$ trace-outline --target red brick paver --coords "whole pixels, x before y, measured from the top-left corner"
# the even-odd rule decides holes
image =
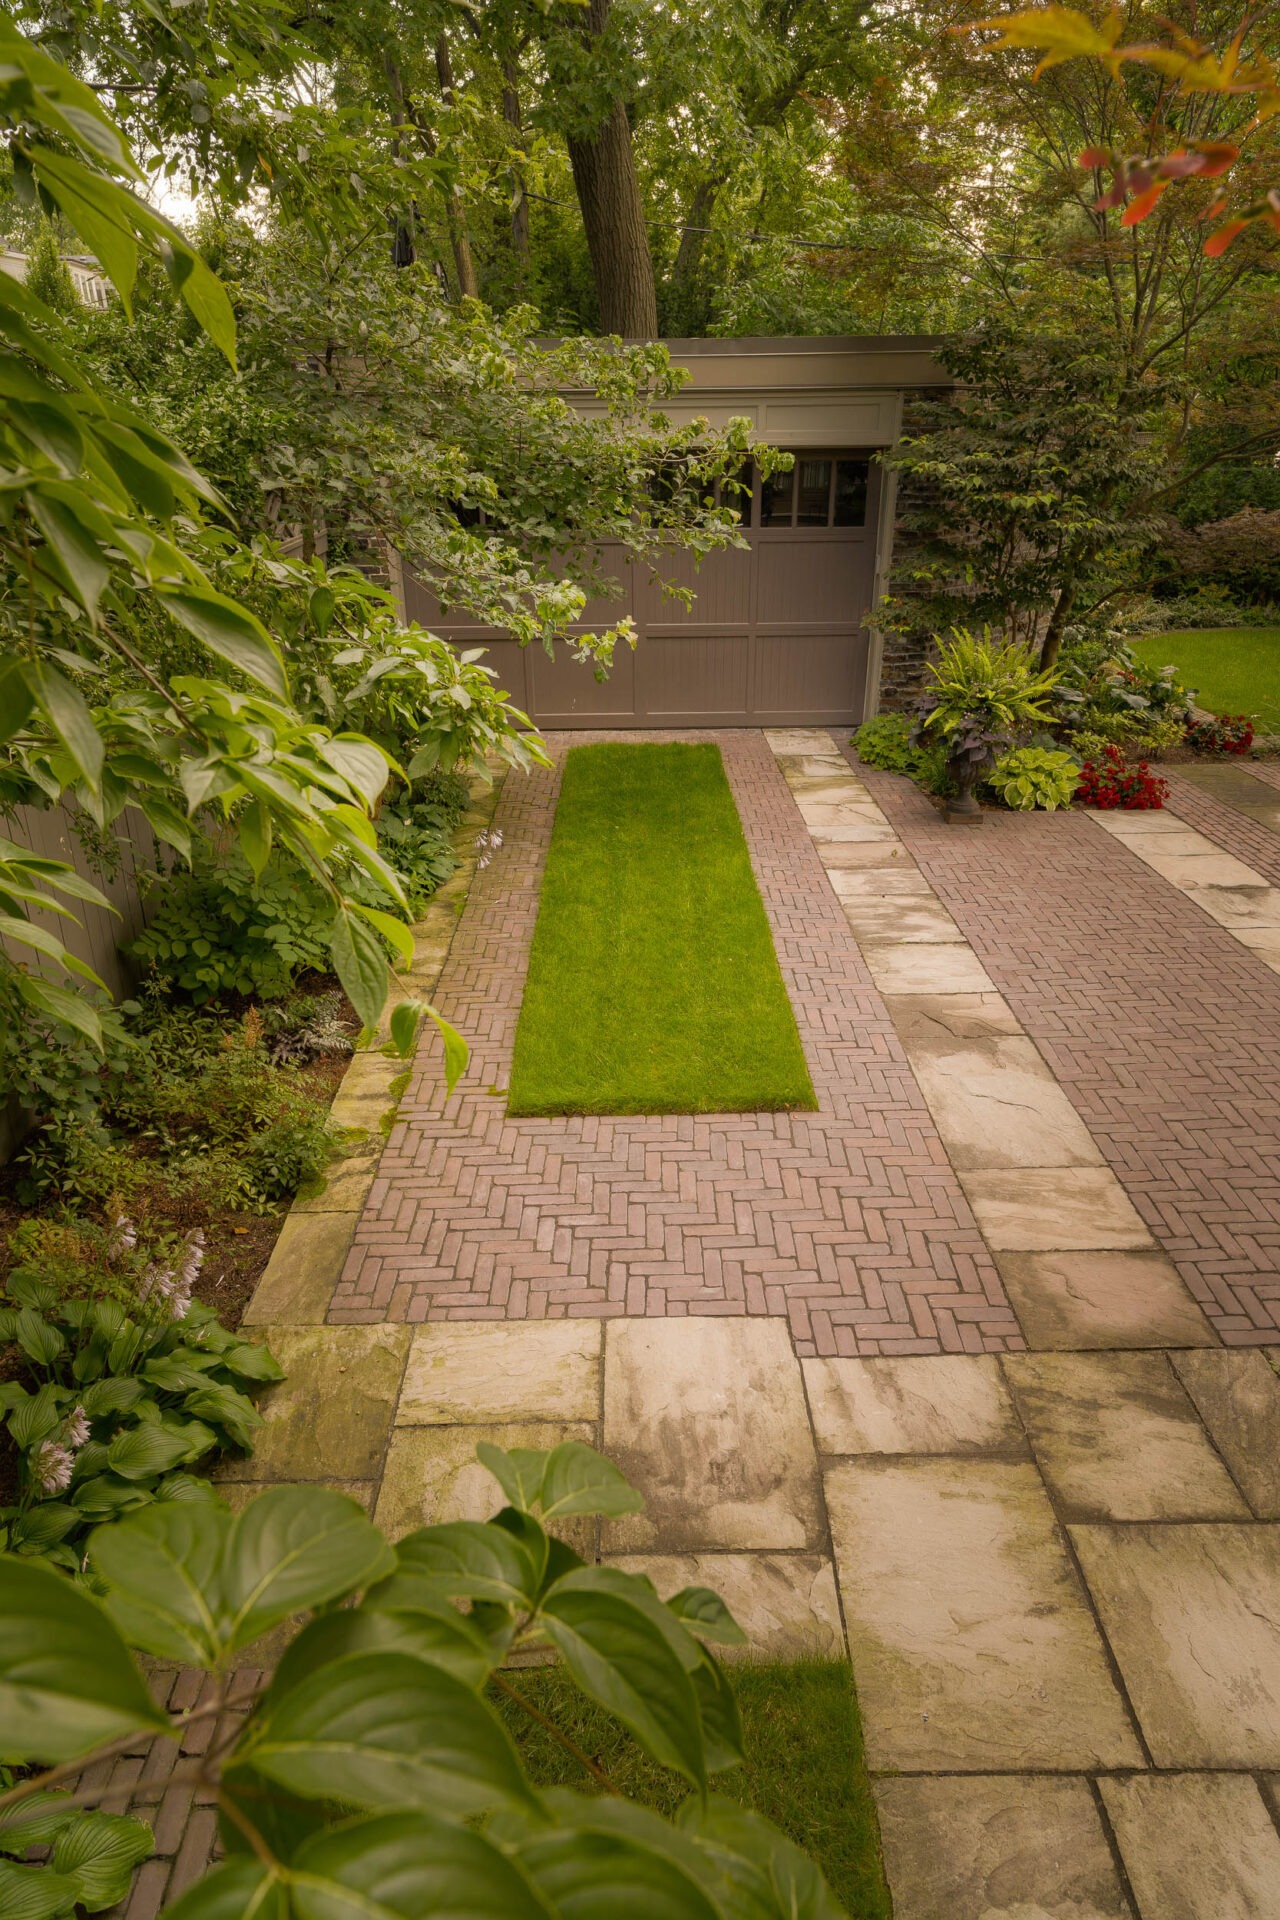
[[[1056,1074],[1144,1220],[1229,1344],[1274,1343],[1280,1323],[1280,1097],[1274,1071],[1280,1052],[1280,979],[1239,941],[1083,814],[989,815],[977,832],[947,827],[925,797],[906,781],[861,768],[863,778]],[[1178,811],[1212,838],[1259,866],[1266,830],[1178,781]]]
[[[675,736],[716,739],[723,751],[820,1105],[818,1113],[508,1119],[503,1097],[558,786],[558,772],[508,780],[495,821],[504,846],[473,886],[436,998],[441,1011],[469,1036],[474,1062],[459,1094],[444,1104],[434,1058],[415,1073],[328,1315],[331,1322],[708,1314],[785,1314],[803,1354],[995,1351],[1022,1345],[1016,1321],[891,1026],[769,747],[757,732]],[[550,742],[558,759],[581,735]]]

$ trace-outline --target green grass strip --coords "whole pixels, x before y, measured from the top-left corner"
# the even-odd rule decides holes
[[[1132,643],[1135,654],[1149,665],[1175,664],[1183,681],[1195,691],[1198,705],[1215,714],[1252,714],[1259,732],[1280,732],[1280,628],[1237,628],[1216,630],[1174,631],[1143,638]]]
[[[814,1108],[816,1101],[721,756],[714,744],[607,744],[571,748],[566,759],[512,1061],[509,1111],[516,1115],[722,1112]]]
[[[730,1670],[743,1725],[745,1764],[714,1777],[714,1791],[743,1803],[770,1820],[817,1861],[837,1899],[855,1920],[890,1920],[891,1908],[883,1874],[875,1809],[865,1763],[851,1669],[846,1661],[812,1659],[791,1663],[734,1664]],[[649,1759],[621,1725],[581,1694],[561,1668],[508,1671],[505,1678],[603,1770],[624,1794],[668,1817],[690,1793],[688,1782]],[[516,1740],[531,1778],[540,1787],[568,1786],[590,1793],[598,1787],[576,1760],[515,1702],[497,1692],[492,1700]]]

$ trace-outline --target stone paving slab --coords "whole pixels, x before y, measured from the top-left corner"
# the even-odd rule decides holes
[[[269,1388],[258,1403],[266,1424],[256,1432],[253,1454],[224,1462],[217,1475],[221,1480],[292,1481],[370,1480],[380,1475],[400,1390],[409,1344],[409,1329],[391,1326],[356,1328],[300,1326],[271,1328],[268,1344],[286,1373],[283,1381]]]
[[[1007,1776],[882,1779],[875,1787],[887,1873],[892,1892],[895,1920],[1133,1920],[1133,1910],[1123,1891],[1089,1782],[1079,1777]]]
[[[402,1424],[488,1424],[513,1419],[596,1421],[600,1416],[602,1337],[601,1322],[577,1320],[521,1323],[452,1323],[419,1328],[413,1334],[396,1420]]]
[[[605,1357],[604,1451],[646,1495],[646,1510],[605,1526],[608,1550],[806,1549],[826,1544],[816,1455],[805,1411],[800,1371],[784,1322],[742,1318],[623,1322],[609,1328]]]
[[[998,1035],[971,1040],[910,1039],[903,1035],[907,1055],[951,1159],[958,1171],[986,1168],[1050,1168],[1099,1165],[1102,1157],[1091,1136],[1031,1042],[1023,1036]]]
[[[1248,1520],[1252,1515],[1163,1354],[1123,1353],[1044,1353],[1009,1356],[1005,1370],[1039,1465],[1064,1517],[1077,1520]]]
[[[1280,1520],[1280,1380],[1268,1360],[1258,1351],[1235,1354],[1219,1351],[1177,1353],[1173,1358],[1173,1367],[1258,1519]]]
[[[1143,1754],[1111,1675],[1103,1643],[1060,1536],[1040,1479],[1033,1465],[978,1459],[916,1459],[908,1461],[845,1461],[827,1469],[825,1491],[870,1767],[903,1772],[1051,1770],[1071,1771],[1144,1765]]]
[[[1130,1249],[1150,1246],[1150,1235],[1110,1168],[1070,1167],[1047,1169],[996,1169],[962,1170],[962,1181],[988,1244],[997,1251],[1057,1251]]]
[[[1088,1585],[1156,1766],[1195,1769],[1280,1767],[1280,1527],[1255,1525],[1077,1526],[1070,1533]]]
[[[1215,1345],[1215,1332],[1166,1256],[1153,1250],[1105,1251],[1079,1252],[1001,1252],[996,1259],[1030,1349],[1098,1350],[1200,1347]]]
[[[505,1502],[498,1483],[476,1457],[476,1446],[485,1441],[507,1450],[516,1447],[549,1449],[568,1439],[597,1445],[598,1428],[585,1422],[523,1422],[441,1428],[412,1425],[397,1426],[391,1438],[374,1517],[389,1539],[396,1540],[418,1527],[457,1520],[488,1520]],[[567,1520],[559,1531],[584,1557],[595,1558],[596,1526],[590,1518]]]
[[[995,1358],[983,1356],[944,1356],[927,1358],[806,1360],[802,1365],[818,1450],[829,1455],[1026,1453],[1025,1439]]]
[[[1253,1780],[1228,1774],[1185,1774],[1172,1777],[1152,1775],[1100,1780],[1100,1791],[1144,1920],[1280,1920],[1280,1839]]]

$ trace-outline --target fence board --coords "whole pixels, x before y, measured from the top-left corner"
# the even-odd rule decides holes
[[[142,814],[127,808],[116,823],[115,836],[121,853],[117,872],[105,878],[90,860],[73,829],[71,812],[62,806],[45,809],[21,806],[0,821],[0,832],[33,853],[66,862],[107,896],[116,912],[78,901],[66,901],[77,919],[36,912],[31,917],[52,931],[75,956],[94,968],[117,1000],[132,990],[133,977],[129,962],[118,951],[119,943],[133,937],[146,925],[147,915],[138,882],[139,873],[155,868],[157,855],[154,837]],[[63,978],[57,969],[25,947],[8,944],[9,955],[54,978]]]

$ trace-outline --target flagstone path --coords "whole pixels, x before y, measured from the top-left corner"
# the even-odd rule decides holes
[[[763,1655],[850,1650],[897,1920],[1280,1920],[1280,1278],[1276,1271],[1280,976],[1193,892],[1223,879],[1158,872],[1142,848],[1090,818],[994,817],[977,833],[947,827],[907,783],[856,769],[821,731],[720,738],[819,1095],[820,1113],[657,1121],[508,1122],[501,1088],[554,797],[554,780],[511,781],[498,803],[504,850],[463,897],[466,875],[428,913],[413,978],[477,1043],[471,1093],[444,1108],[427,1047],[381,1154],[360,1155],[288,1223],[249,1313],[286,1365],[255,1454],[226,1476],[233,1499],[283,1479],[344,1485],[394,1535],[423,1522],[490,1512],[496,1491],[473,1457],[478,1439],[543,1446],[572,1435],[603,1447],[647,1495],[644,1514],[577,1532],[578,1548],[649,1572],[665,1593],[696,1578],[720,1589]],[[172,1807],[143,1779],[163,1815],[163,1851],[138,1880],[128,1920],[148,1920],[208,1854],[211,1810]],[[1264,834],[1247,863],[1267,887],[1274,827],[1188,781],[1186,805],[1229,813],[1199,824],[1225,859],[1228,833]],[[392,1063],[362,1055],[344,1085],[342,1117],[374,1127],[392,1098]]]

